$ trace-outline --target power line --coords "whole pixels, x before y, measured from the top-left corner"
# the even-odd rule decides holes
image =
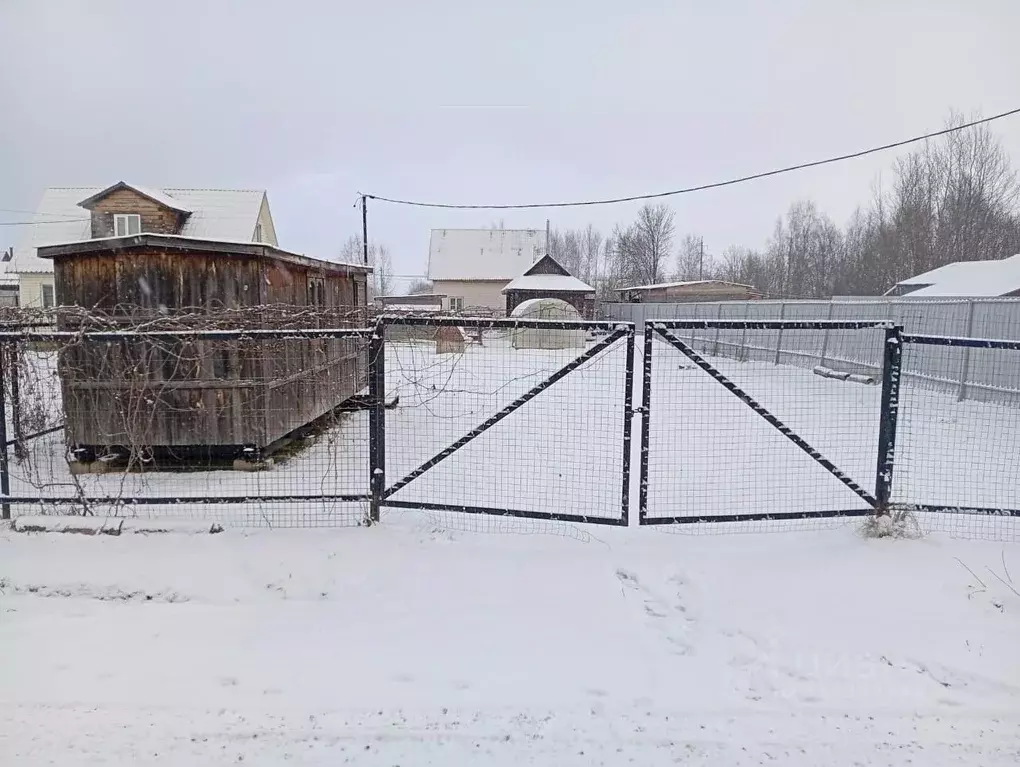
[[[669,197],[739,184],[791,172],[862,157],[953,133],[1020,113],[1020,107],[1008,111],[960,125],[867,149],[820,160],[808,162],[722,181],[668,191],[614,198],[567,202],[515,204],[458,204],[436,203],[408,200],[365,194],[366,198],[395,204],[419,207],[451,209],[484,209],[495,210],[576,207],[613,204]]]
[[[43,225],[63,223],[82,222],[91,220],[88,218],[75,218],[73,219],[63,219],[40,221],[3,222],[0,222],[0,226],[18,226],[39,225]]]
[[[42,216],[65,216],[66,218],[67,213],[57,213],[41,211],[36,211],[20,209],[14,209],[0,208],[0,212],[9,213],[17,213]]]

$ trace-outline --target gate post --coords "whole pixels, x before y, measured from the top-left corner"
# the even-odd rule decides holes
[[[385,323],[381,320],[376,323],[368,344],[369,392],[370,407],[369,422],[370,491],[371,495],[369,521],[373,523],[380,521],[380,511],[386,487],[385,472]]]
[[[621,525],[625,527],[629,525],[631,481],[632,423],[634,416],[639,412],[633,408],[633,387],[636,326],[632,326],[626,338],[625,363],[623,436],[622,493],[622,510]]]
[[[8,439],[6,424],[7,415],[6,386],[4,371],[6,361],[4,357],[8,354],[7,344],[0,344],[0,492],[5,498],[10,495],[10,478],[9,474]],[[0,507],[0,518],[8,521],[11,517],[11,508],[9,503],[5,500]]]
[[[883,358],[881,404],[876,485],[875,495],[877,502],[876,513],[879,515],[888,514],[888,506],[891,493],[895,453],[895,444],[898,414],[902,355],[901,326],[893,326],[886,329],[884,343]]]
[[[653,340],[652,335],[654,331],[651,323],[646,321],[644,325],[642,370],[641,435],[639,470],[639,524],[643,524],[647,515],[648,499],[649,465],[651,393],[652,356]]]

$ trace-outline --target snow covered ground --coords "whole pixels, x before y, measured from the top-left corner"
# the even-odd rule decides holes
[[[1014,765],[1020,760],[1020,548],[935,534],[916,540],[866,540],[845,520],[789,524],[713,525],[711,531],[788,529],[781,534],[695,536],[704,526],[657,528],[582,526],[527,519],[385,510],[382,524],[368,528],[269,531],[265,526],[340,526],[361,520],[365,504],[262,502],[134,508],[139,514],[219,518],[228,528],[217,535],[188,534],[189,526],[161,535],[0,534],[0,764],[513,765],[823,765]],[[619,518],[622,496],[625,347],[621,341],[394,494],[394,499],[485,505]],[[863,508],[863,502],[744,404],[666,344],[656,344],[653,368],[649,498],[650,516]],[[512,351],[495,336],[463,355],[436,356],[426,344],[393,344],[387,352],[387,389],[400,403],[387,413],[387,480],[393,484],[575,357],[578,351]],[[904,390],[896,491],[901,500],[1007,506],[1020,504],[1013,465],[1019,411],[907,386]],[[714,358],[724,373],[865,488],[874,488],[879,388],[820,378],[802,369]],[[368,475],[367,415],[359,412],[271,471],[89,475],[78,479],[91,493],[172,495],[366,492]],[[73,492],[59,433],[34,441],[29,461],[14,464],[14,494]],[[1016,541],[1015,521],[965,515],[922,517],[922,527]]]
[[[918,541],[864,540],[847,524],[831,530],[776,535],[687,537],[634,528],[571,528],[575,537],[446,531],[419,513],[391,512],[385,525],[362,529],[227,531],[217,535],[94,536],[0,533],[0,764],[476,765],[707,764],[1014,765],[1020,758],[1020,598],[1005,585],[1020,566],[1016,548],[932,536]]]

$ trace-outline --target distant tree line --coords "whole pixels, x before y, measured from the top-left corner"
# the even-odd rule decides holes
[[[894,161],[889,182],[877,180],[870,202],[856,209],[842,228],[810,200],[796,201],[777,221],[773,232],[761,250],[732,246],[717,254],[704,253],[701,238],[692,232],[676,241],[675,213],[665,204],[645,205],[631,224],[616,227],[607,237],[591,225],[579,230],[551,230],[549,253],[603,296],[620,287],[674,280],[720,279],[752,285],[772,297],[826,298],[835,295],[879,295],[906,278],[955,261],[998,259],[1020,252],[1020,184],[1009,157],[998,138],[984,125],[943,136]],[[960,114],[951,115],[949,126],[966,122]]]

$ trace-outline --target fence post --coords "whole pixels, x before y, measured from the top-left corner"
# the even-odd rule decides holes
[[[827,324],[824,331],[822,347],[820,355],[819,364],[820,366],[824,367],[830,338],[830,328]],[[826,321],[830,323],[833,317],[834,304],[832,300],[830,299]]]
[[[712,353],[714,357],[718,355],[720,331],[720,328],[717,324],[715,331]],[[723,303],[719,302],[716,319],[721,321],[723,313]]]
[[[899,393],[902,357],[901,326],[893,326],[886,329],[883,350],[882,383],[876,488],[875,495],[877,502],[876,513],[880,515],[888,513],[888,506],[891,495],[899,401]]]
[[[966,383],[969,373],[969,366],[971,350],[969,346],[963,347],[963,354],[961,367],[960,382],[958,394],[958,401],[963,401],[966,397]],[[965,335],[972,338],[975,304],[974,299],[968,300],[968,311]]]
[[[780,360],[780,353],[782,344],[783,332],[783,328],[780,326],[777,332],[777,340],[774,364],[778,365]],[[784,321],[785,317],[786,302],[784,300],[781,304],[779,320]]]
[[[368,344],[369,368],[369,397],[370,401],[369,424],[370,483],[371,496],[369,521],[373,523],[380,521],[380,511],[386,487],[385,470],[385,324],[381,321],[377,321]]]
[[[8,352],[7,344],[2,344],[0,348],[0,493],[6,498],[0,507],[0,518],[8,521],[11,517],[11,508],[6,499],[10,494],[10,484],[8,450],[6,392],[6,385],[4,372],[6,359],[4,359]]]

